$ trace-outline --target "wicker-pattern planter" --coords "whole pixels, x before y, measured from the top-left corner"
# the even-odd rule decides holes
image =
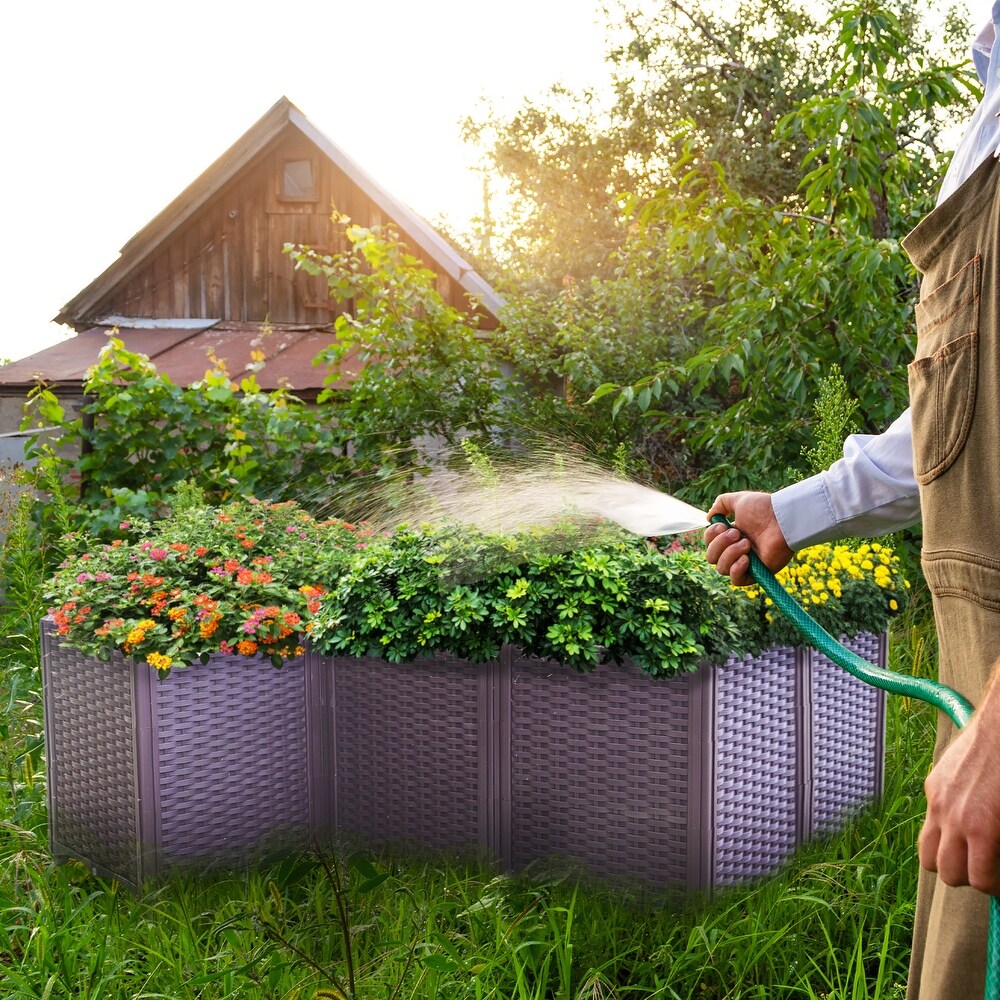
[[[59,645],[42,630],[52,850],[134,884],[191,861],[242,862],[269,847],[296,849],[336,828],[374,842],[419,842],[437,847],[485,850],[510,870],[550,855],[577,858],[597,874],[703,890],[772,872],[804,839],[826,830],[881,791],[884,742],[884,697],[808,649],[782,649],[669,680],[652,680],[633,667],[606,666],[586,675],[550,662],[526,659],[507,646],[497,662],[471,666],[442,655],[414,664],[393,665],[377,660],[307,657],[276,672],[268,663],[219,658],[206,666],[176,670],[162,683],[148,667],[118,658],[102,664]],[[885,664],[886,637],[859,636],[851,646],[875,663]]]
[[[309,713],[308,676],[303,661],[287,664],[279,671],[266,662],[219,656],[208,665],[188,668],[160,681],[151,667],[115,655],[105,664],[59,644],[44,622],[42,632],[43,674],[50,844],[55,858],[77,857],[98,872],[133,884],[189,863],[240,864],[269,851],[285,851],[308,845],[314,791],[310,787]]]

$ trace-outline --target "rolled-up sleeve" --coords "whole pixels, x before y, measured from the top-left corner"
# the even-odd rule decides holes
[[[878,435],[852,435],[845,441],[843,456],[826,471],[778,491],[773,496],[774,511],[788,545],[796,550],[811,544],[847,537],[875,537],[917,523],[920,519],[919,492],[913,471],[910,411],[906,410],[886,431]]]

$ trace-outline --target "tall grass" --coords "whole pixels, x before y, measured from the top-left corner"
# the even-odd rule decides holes
[[[915,842],[932,739],[933,712],[904,698],[889,701],[886,795],[836,836],[808,846],[775,877],[706,898],[682,898],[590,883],[569,872],[541,865],[517,879],[456,860],[353,855],[331,847],[320,854],[241,872],[183,875],[147,887],[138,896],[73,864],[54,866],[47,852],[43,770],[39,762],[40,698],[34,636],[0,643],[0,995],[12,998],[205,998],[439,1000],[543,1000],[803,998],[838,1000],[902,998],[916,883]],[[895,669],[933,670],[933,635],[927,616],[916,614],[897,626],[891,648]],[[6,605],[0,623],[6,636],[25,636],[22,621],[38,607]],[[40,565],[22,550],[21,594],[41,593]],[[6,548],[28,545],[14,526]]]

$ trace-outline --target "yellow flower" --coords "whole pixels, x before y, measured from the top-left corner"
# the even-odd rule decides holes
[[[163,654],[152,652],[146,656],[146,662],[155,669],[162,670],[169,668],[172,662],[172,658]]]

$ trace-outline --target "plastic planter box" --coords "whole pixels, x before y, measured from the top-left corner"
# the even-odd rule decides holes
[[[268,663],[221,657],[206,666],[176,670],[162,683],[144,664],[94,662],[46,637],[43,646],[51,842],[56,857],[70,856],[133,884],[191,861],[240,864],[268,849],[296,850],[338,829],[370,843],[420,843],[440,848],[484,850],[512,871],[552,855],[579,860],[596,874],[701,890],[773,872],[805,839],[831,828],[881,792],[884,749],[884,697],[808,649],[781,649],[668,680],[652,680],[633,667],[606,666],[585,674],[505,648],[498,661],[475,666],[440,655],[410,665],[311,655],[276,672]],[[860,654],[884,666],[886,637],[860,636],[850,644]]]
[[[484,846],[510,870],[551,855],[579,859],[594,873],[701,890],[772,873],[804,840],[833,828],[883,790],[885,693],[864,685],[809,648],[784,648],[668,680],[652,680],[633,667],[607,666],[582,674],[549,661],[522,658],[508,646],[498,662],[473,667],[444,659],[394,666],[378,660],[338,660],[322,675],[336,777],[325,823],[377,842],[416,840],[442,847]],[[887,638],[863,635],[848,643],[857,653],[885,666]]]
[[[133,885],[190,863],[240,865],[262,855],[307,847],[312,824],[310,774],[308,673],[302,660],[275,671],[269,662],[219,656],[207,665],[177,670],[162,682],[151,667],[114,655],[110,662],[99,662],[59,643],[47,622],[42,625],[43,681],[50,845],[55,859],[77,858],[99,873]]]

